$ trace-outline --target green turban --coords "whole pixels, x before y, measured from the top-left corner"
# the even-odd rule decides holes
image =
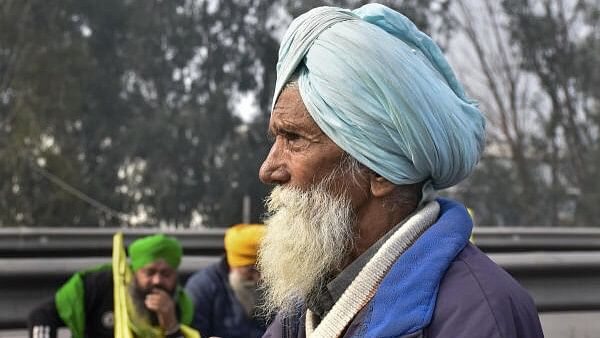
[[[132,269],[135,272],[146,265],[161,259],[164,259],[172,268],[177,269],[181,261],[182,253],[182,248],[180,243],[173,237],[162,234],[158,234],[141,238],[131,243],[128,250]]]

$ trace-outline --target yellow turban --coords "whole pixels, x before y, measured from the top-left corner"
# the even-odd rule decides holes
[[[226,231],[224,241],[227,258],[228,263],[230,267],[237,267],[251,265],[255,264],[257,259],[257,251],[265,231],[265,226],[260,224],[238,224],[231,227]]]

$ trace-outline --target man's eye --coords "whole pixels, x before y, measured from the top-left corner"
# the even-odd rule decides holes
[[[300,138],[300,135],[297,134],[292,132],[287,132],[283,133],[283,135],[286,139],[292,141],[296,140]]]

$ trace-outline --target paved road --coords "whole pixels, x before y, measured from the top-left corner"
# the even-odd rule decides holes
[[[598,312],[580,312],[558,313],[545,313],[540,315],[544,330],[545,338],[600,338],[600,311]],[[0,330],[0,338],[27,338],[26,330]],[[59,338],[70,338],[68,330],[64,329],[59,331]]]

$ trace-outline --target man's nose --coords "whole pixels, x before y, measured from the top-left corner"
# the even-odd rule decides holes
[[[259,177],[262,182],[266,184],[284,184],[290,180],[290,175],[285,162],[283,154],[283,149],[281,145],[281,142],[278,137],[273,144],[266,158],[260,168]]]
[[[162,275],[159,273],[157,273],[153,275],[151,279],[152,285],[162,285],[163,279]]]

